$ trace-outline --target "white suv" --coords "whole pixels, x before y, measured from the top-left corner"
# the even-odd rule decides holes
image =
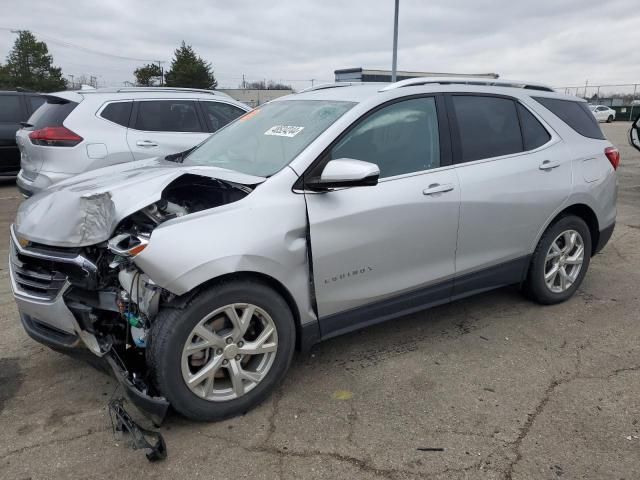
[[[248,106],[234,100],[224,93],[207,90],[151,87],[140,88],[98,89],[60,92],[47,95],[45,104],[32,115],[26,126],[17,132],[16,139],[21,152],[21,169],[16,184],[24,195],[29,196],[57,182],[86,171],[121,163],[153,157],[162,157],[187,150],[202,142],[213,132],[250,110]]]

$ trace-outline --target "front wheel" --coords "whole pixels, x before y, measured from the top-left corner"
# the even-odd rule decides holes
[[[590,230],[584,221],[576,216],[567,216],[561,218],[549,227],[540,240],[532,257],[525,288],[526,293],[534,300],[542,304],[554,304],[562,302],[571,297],[579,287],[588,269],[592,248]]]
[[[150,346],[147,351],[147,359],[155,385],[177,412],[193,420],[202,421],[220,420],[242,414],[256,406],[268,397],[285,375],[291,362],[295,346],[295,327],[292,314],[285,300],[269,287],[259,282],[247,281],[232,281],[199,292],[183,309],[162,309],[156,318],[152,327]]]

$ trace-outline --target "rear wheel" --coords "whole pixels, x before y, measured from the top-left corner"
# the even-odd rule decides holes
[[[611,115],[609,115],[607,119],[607,123],[611,123],[614,119],[615,118]]]
[[[583,220],[576,216],[567,216],[560,219],[549,227],[540,240],[532,258],[525,289],[529,296],[536,301],[543,304],[554,304],[562,302],[571,297],[579,287],[587,271],[590,262],[591,244],[591,237],[589,228]]]
[[[148,361],[156,387],[169,401],[174,409],[190,419],[207,421],[224,419],[244,413],[265,400],[285,375],[293,355],[295,343],[295,327],[293,317],[287,303],[268,286],[253,281],[239,281],[221,284],[203,291],[194,297],[184,309],[165,309],[160,312],[152,327],[151,345],[148,349]]]

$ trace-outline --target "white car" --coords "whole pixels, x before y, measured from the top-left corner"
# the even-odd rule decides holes
[[[188,150],[207,139],[209,135],[252,109],[221,92],[195,89],[148,87],[64,91],[45,95],[46,103],[33,113],[24,127],[16,133],[16,141],[21,153],[21,168],[17,180],[18,189],[26,196],[30,196],[58,182],[87,171],[116,164],[154,157],[163,157]]]
[[[605,122],[609,123],[615,120],[616,112],[615,110],[607,106],[601,105],[589,105],[589,107],[598,122]]]

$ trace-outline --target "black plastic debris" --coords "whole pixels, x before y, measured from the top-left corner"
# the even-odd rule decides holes
[[[417,449],[418,451],[427,452],[442,452],[446,449],[439,447],[418,447]]]
[[[124,434],[130,434],[131,446],[134,450],[141,449],[147,449],[146,456],[150,462],[155,462],[167,458],[167,448],[163,436],[158,432],[144,429],[133,420],[124,407],[122,398],[119,399],[114,399],[109,402],[108,407],[114,435],[118,432]]]

